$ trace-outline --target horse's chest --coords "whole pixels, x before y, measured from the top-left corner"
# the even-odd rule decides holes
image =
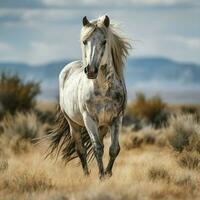
[[[93,95],[91,95],[90,99],[88,99],[87,103],[87,107],[90,113],[99,123],[99,124],[103,124],[111,122],[113,118],[114,118],[119,115],[120,111],[122,110],[122,106],[124,99],[124,95],[123,88],[119,87],[121,88],[115,89],[117,88],[109,88],[108,90],[104,91],[96,90]]]

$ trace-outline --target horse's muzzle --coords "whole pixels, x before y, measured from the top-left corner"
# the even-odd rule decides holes
[[[85,74],[86,74],[88,79],[96,79],[98,74],[98,68],[94,67],[92,70],[91,66],[87,65],[84,69]]]

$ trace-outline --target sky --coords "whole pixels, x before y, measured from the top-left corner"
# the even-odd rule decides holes
[[[0,0],[0,62],[21,62],[36,65],[67,59],[80,59],[81,53],[79,39],[80,31],[82,24],[82,19],[85,15],[90,19],[95,19],[102,15],[107,14],[110,18],[111,22],[114,21],[120,24],[120,31],[132,41],[133,49],[130,53],[130,57],[159,56],[170,58],[182,62],[187,62],[200,63],[200,0],[123,0],[119,1],[115,0]]]

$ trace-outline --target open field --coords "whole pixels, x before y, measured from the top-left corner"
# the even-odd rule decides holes
[[[65,167],[62,162],[49,159],[44,160],[44,151],[46,147],[45,143],[35,146],[27,142],[24,152],[15,152],[9,149],[1,151],[0,162],[0,199],[4,200],[17,199],[25,199],[29,200],[36,199],[47,200],[88,199],[97,199],[101,200],[112,199],[181,199],[200,199],[200,166],[198,162],[196,167],[189,167],[180,165],[181,156],[184,156],[184,154],[175,153],[168,145],[162,147],[153,142],[152,144],[142,144],[140,147],[127,149],[126,144],[131,136],[124,133],[121,137],[122,150],[118,158],[114,167],[113,176],[109,179],[103,181],[99,181],[97,171],[97,167],[94,160],[90,165],[91,173],[90,177],[84,177],[80,166],[78,166],[76,161]],[[109,137],[105,141],[105,146],[108,147]],[[107,149],[104,154],[107,155]],[[108,160],[106,155],[105,161]],[[1,142],[4,140],[1,137]]]
[[[182,105],[178,106],[165,104],[159,96],[148,98],[143,94],[138,94],[137,98],[134,102],[130,102],[127,108],[120,137],[121,151],[115,163],[113,171],[113,176],[100,181],[98,177],[97,166],[95,160],[90,163],[89,166],[91,172],[89,177],[84,176],[80,165],[77,159],[65,166],[59,157],[56,163],[55,158],[51,158],[45,159],[45,153],[48,147],[49,141],[45,140],[37,145],[35,139],[42,136],[45,136],[55,123],[56,109],[56,105],[52,103],[30,101],[28,97],[23,97],[27,101],[28,108],[24,109],[22,104],[13,104],[15,111],[9,102],[10,97],[6,89],[3,95],[0,123],[0,200],[91,200],[95,199],[100,200],[141,200],[150,199],[155,200],[164,199],[173,200],[200,199],[200,107],[197,105]],[[108,163],[108,151],[110,140],[109,133],[104,142],[105,149],[104,154],[104,164]],[[16,100],[21,98],[18,93],[14,93],[11,87],[11,93]]]

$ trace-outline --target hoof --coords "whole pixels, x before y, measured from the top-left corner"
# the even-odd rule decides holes
[[[112,175],[112,171],[105,171],[105,175],[108,177],[111,177]]]
[[[90,175],[90,173],[88,172],[86,173],[84,173],[85,178],[86,177],[89,177]]]
[[[88,171],[84,171],[84,175],[87,177],[89,177],[90,173],[90,171],[86,170]]]
[[[102,182],[105,178],[105,174],[103,173],[101,174],[99,174],[99,178]]]

